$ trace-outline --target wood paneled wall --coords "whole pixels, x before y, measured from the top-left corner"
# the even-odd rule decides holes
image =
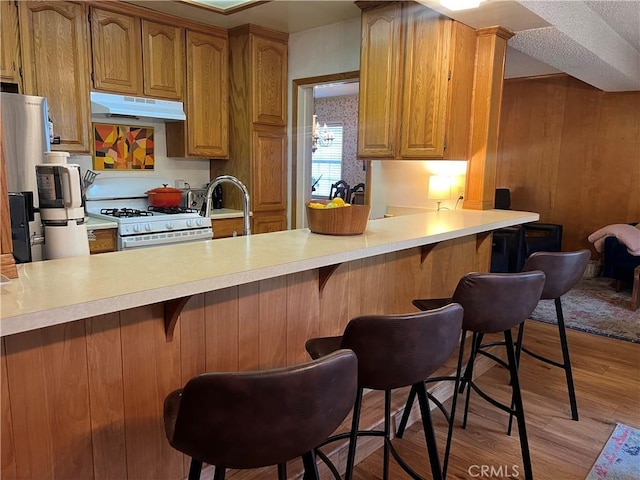
[[[496,187],[511,188],[512,209],[540,212],[540,221],[558,223],[564,225],[563,250],[593,247],[586,239],[593,231],[610,224],[640,221],[640,92],[606,93],[566,75],[505,80],[500,129]]]
[[[1,479],[68,479],[114,478],[121,479],[182,479],[188,474],[188,459],[170,447],[165,437],[162,417],[164,396],[185,384],[193,376],[206,371],[245,371],[297,364],[310,361],[303,345],[308,338],[341,334],[349,319],[362,314],[402,313],[417,311],[410,302],[417,297],[451,295],[460,277],[469,270],[488,270],[491,235],[480,234],[440,243],[423,259],[423,250],[416,248],[341,264],[330,277],[320,293],[318,269],[192,296],[182,312],[172,342],[166,341],[161,303],[4,337],[1,344],[0,383]]]

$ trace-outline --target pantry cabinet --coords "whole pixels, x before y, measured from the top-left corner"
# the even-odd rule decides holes
[[[260,126],[253,131],[253,143],[251,191],[255,197],[252,208],[254,214],[264,211],[281,211],[286,209],[286,193],[287,189],[286,182],[286,133],[278,128]]]
[[[463,120],[456,110],[470,111],[475,53],[475,30],[441,16],[437,12],[414,2],[392,2],[385,5],[362,10],[362,34],[358,150],[358,155],[363,158],[422,159],[465,158],[449,156],[449,127],[455,128],[456,141],[455,156],[467,151],[470,116]],[[455,72],[455,90],[452,86]]]
[[[247,186],[251,195],[252,233],[262,233],[286,229],[287,189],[286,171],[287,153],[286,131],[287,115],[287,84],[288,34],[250,25],[246,25],[229,30],[230,65],[230,158],[228,162],[212,162],[211,177],[226,173],[236,176]],[[241,208],[241,197],[227,187],[224,191],[226,205],[232,208]]]
[[[91,124],[89,104],[89,50],[87,18],[84,4],[56,1],[18,1],[21,48],[23,56],[24,90],[26,94],[48,97],[49,115],[54,124],[54,133],[62,139],[59,145],[52,145],[52,149],[74,152],[90,152],[90,137],[89,128]]]
[[[280,39],[276,39],[254,35],[251,44],[252,65],[256,68],[252,69],[253,78],[252,82],[253,86],[252,119],[253,123],[286,126],[287,98],[287,56],[288,45]]]
[[[167,122],[167,155],[177,157],[192,156],[221,159],[229,156],[228,80],[228,38],[224,35],[214,35],[191,31],[186,32],[186,112],[187,120],[183,122]]]
[[[17,84],[20,91],[22,87],[21,82],[20,71],[21,65],[19,45],[18,14],[17,1],[1,0],[0,4],[0,80],[3,82]]]

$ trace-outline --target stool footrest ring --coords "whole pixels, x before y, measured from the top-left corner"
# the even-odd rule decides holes
[[[521,347],[521,351],[541,361],[554,366],[564,369],[566,369],[566,365],[564,363],[560,363],[545,357],[530,350],[524,347]]]

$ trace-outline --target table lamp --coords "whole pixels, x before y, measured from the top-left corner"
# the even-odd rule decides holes
[[[432,200],[436,200],[438,212],[441,208],[441,200],[451,199],[451,182],[450,177],[438,175],[433,175],[429,177],[428,192],[428,199]]]

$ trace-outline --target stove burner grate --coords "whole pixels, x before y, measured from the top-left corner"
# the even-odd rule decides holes
[[[188,208],[179,206],[173,207],[166,207],[148,206],[148,212],[153,215],[153,212],[157,213],[168,214],[173,214],[194,213],[198,213],[198,210]]]
[[[154,212],[135,209],[127,208],[120,208],[122,209],[114,208],[105,208],[100,210],[100,213],[106,215],[119,218],[128,218],[146,216],[152,216]]]

